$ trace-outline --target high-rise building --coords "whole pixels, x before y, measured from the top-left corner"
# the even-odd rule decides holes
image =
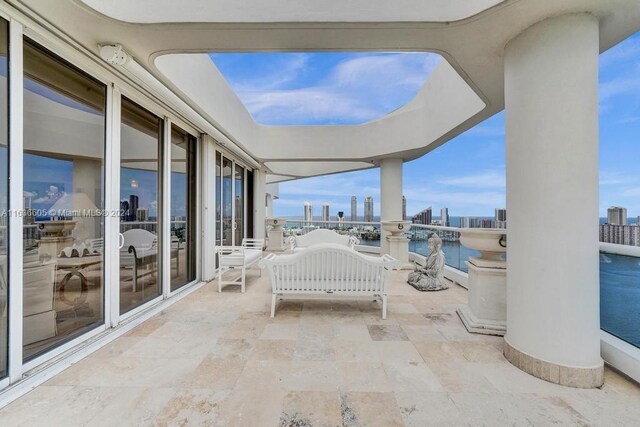
[[[373,218],[374,206],[373,198],[370,196],[366,196],[364,200],[364,221],[367,222],[373,222]]]
[[[640,227],[633,225],[622,225],[600,224],[599,228],[600,236],[600,242],[634,246],[640,246]]]
[[[121,218],[120,216],[121,221],[128,221],[130,212],[129,201],[125,200],[121,200],[120,203],[120,208]]]
[[[478,229],[479,228],[495,228],[495,221],[490,219],[478,219],[479,225]]]
[[[313,221],[313,208],[311,203],[309,202],[305,202],[304,205],[304,220],[307,221]]]
[[[470,228],[470,217],[464,216],[466,217],[460,217],[460,228]]]
[[[495,228],[507,228],[506,223],[507,225],[507,214],[506,209],[502,208],[496,208],[495,211],[495,225],[494,223]]]
[[[139,199],[137,195],[130,195],[129,202],[129,211],[128,220],[131,221],[136,221],[137,216],[137,212],[139,205]]]
[[[330,207],[329,203],[323,203],[322,210],[322,221],[330,221]]]
[[[149,209],[147,208],[138,208],[136,214],[136,218],[138,222],[145,222],[149,220]]]
[[[402,220],[404,220],[407,218],[406,211],[406,198],[403,194],[402,199]]]
[[[448,210],[449,209],[445,207],[441,209],[440,221],[442,226],[449,226],[450,224]]]
[[[612,225],[627,225],[627,208],[613,206],[607,209],[607,224]]]
[[[351,220],[352,222],[356,222],[358,220],[357,217],[357,198],[354,194],[351,198]]]
[[[418,224],[430,225],[432,222],[432,209],[433,208],[429,207],[425,209],[416,214],[412,217],[412,222]]]

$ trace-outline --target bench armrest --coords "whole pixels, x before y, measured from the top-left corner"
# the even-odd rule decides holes
[[[259,261],[258,266],[261,268],[265,268],[269,262],[275,258],[276,258],[276,255],[272,253],[269,253]]]
[[[290,249],[293,250],[296,248],[296,236],[290,235],[292,236],[288,236],[286,240],[289,244],[290,245]]]

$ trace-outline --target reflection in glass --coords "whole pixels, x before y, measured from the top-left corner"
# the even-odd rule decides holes
[[[221,211],[221,198],[222,178],[221,174],[222,168],[222,157],[220,152],[216,152],[216,161],[215,190],[215,224],[216,222],[215,231],[215,241],[216,247],[221,245],[221,238],[222,234],[221,219],[222,218]],[[217,250],[215,256],[215,266],[219,265],[218,264],[217,255]]]
[[[196,138],[173,124],[171,130],[171,201],[170,205],[171,225],[171,291],[195,280],[195,194],[196,165],[195,160]]]
[[[233,245],[232,236],[233,231],[232,200],[232,161],[223,157],[222,164],[222,222],[221,226],[222,230],[222,246],[229,246]]]
[[[158,237],[160,208],[159,203],[159,151],[162,139],[162,120],[158,117],[124,97],[122,98],[121,127],[120,229],[123,236],[124,244],[120,251],[120,314],[124,313],[160,295],[161,291],[159,276],[159,247],[161,247]]]
[[[8,207],[8,151],[7,147],[8,135],[8,22],[0,17],[0,378],[7,376],[8,362],[8,257],[8,235],[7,231],[8,221],[7,211]]]
[[[28,360],[103,323],[103,219],[95,210],[103,207],[104,185],[105,117],[106,87],[31,41],[24,39],[24,204],[27,212],[24,218],[24,233],[23,301],[24,307],[23,340],[23,357]]]
[[[235,167],[235,222],[234,226],[235,230],[235,245],[240,245],[244,236],[244,226],[243,222],[244,214],[244,168],[236,164]]]

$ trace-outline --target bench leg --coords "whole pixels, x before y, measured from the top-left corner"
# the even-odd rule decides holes
[[[382,295],[382,318],[384,321],[387,317],[387,297],[386,295]]]
[[[277,301],[277,294],[273,293],[272,296],[271,312],[270,317],[273,318],[275,317],[275,309]]]
[[[245,283],[246,269],[243,265],[241,275],[241,292],[244,293],[245,293]]]
[[[222,281],[223,269],[221,268],[219,269],[218,282],[218,292],[221,293],[222,289]]]

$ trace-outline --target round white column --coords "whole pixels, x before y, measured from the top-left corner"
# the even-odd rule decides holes
[[[380,217],[381,221],[398,220],[402,220],[402,200],[403,184],[402,180],[403,164],[402,159],[396,158],[388,158],[380,161],[380,179],[381,201],[381,213]],[[381,229],[381,237],[380,241],[381,249],[381,254],[389,254],[389,244],[386,238],[391,234]]]
[[[508,234],[507,307],[507,332],[505,338],[505,355],[510,362],[526,372],[552,382],[575,387],[597,387],[603,383],[603,362],[600,356],[599,315],[598,180],[598,76],[599,30],[598,20],[592,15],[584,13],[551,18],[532,26],[508,43],[505,49],[505,85]]]

